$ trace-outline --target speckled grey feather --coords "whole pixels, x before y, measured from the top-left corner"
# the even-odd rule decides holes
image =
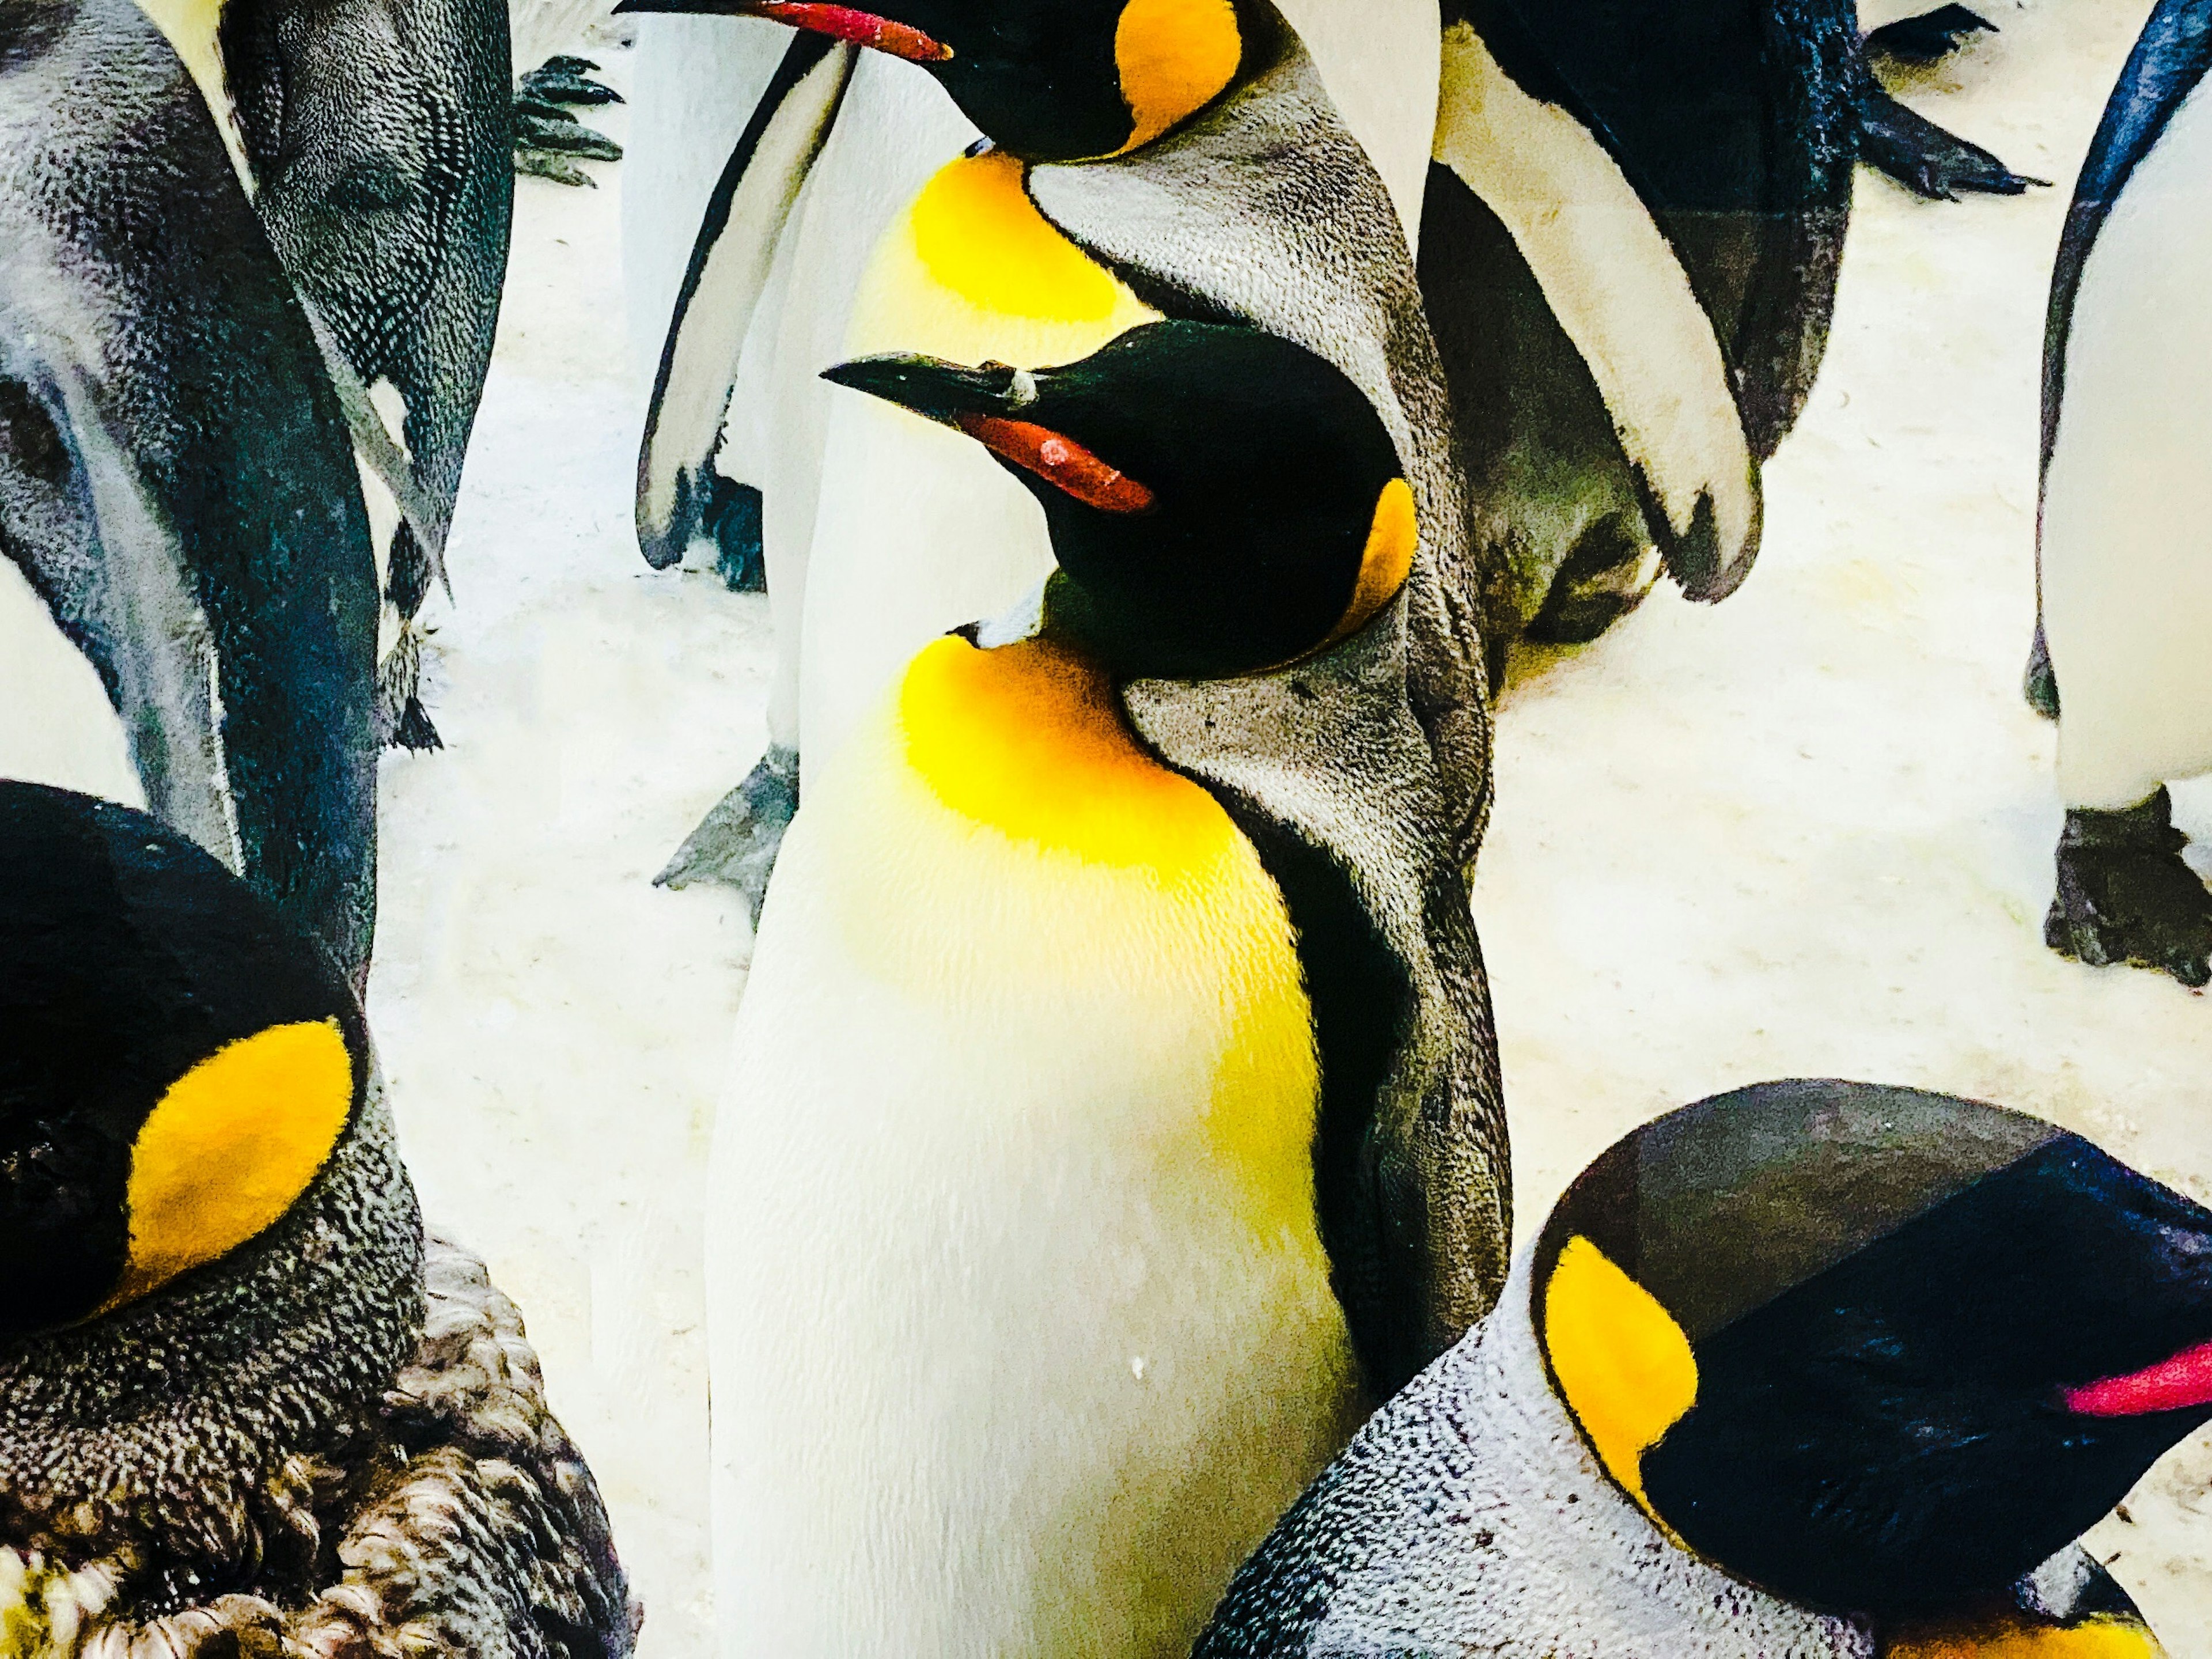
[[[639,1624],[591,1473],[550,1410],[519,1313],[471,1254],[434,1234],[426,1243],[381,1098],[374,1095],[331,1164],[295,1210],[251,1244],[121,1311],[81,1328],[12,1344],[0,1356],[0,1601],[11,1622],[28,1620],[55,1659],[188,1659],[193,1655],[616,1659],[631,1651]]]
[[[1309,844],[1333,854],[1411,982],[1413,1006],[1364,1127],[1357,1173],[1376,1226],[1360,1251],[1398,1337],[1401,1376],[1443,1352],[1491,1307],[1504,1279],[1511,1231],[1510,1156],[1492,1012],[1466,885],[1454,855],[1447,793],[1432,751],[1407,696],[1407,602],[1404,595],[1367,627],[1330,650],[1285,669],[1225,681],[1134,681],[1122,693],[1134,728],[1174,767],[1248,799]],[[1341,1295],[1348,1262],[1336,1259]]]
[[[1534,1334],[1529,1299],[1530,1252],[1522,1251],[1495,1315],[1377,1413],[1237,1576],[1195,1653],[1196,1659],[1375,1659],[1404,1655],[1521,1659],[1873,1659],[1875,1641],[1868,1626],[1784,1602],[1708,1566],[1665,1537],[1603,1473],[1551,1387]]]
[[[1334,106],[1305,49],[1284,26],[1275,60],[1196,121],[1135,153],[1103,162],[1034,167],[1030,193],[1053,222],[1170,316],[1249,323],[1298,343],[1336,366],[1369,397],[1389,428],[1415,495],[1422,543],[1409,588],[1408,684],[1413,708],[1435,749],[1451,840],[1462,865],[1472,868],[1492,796],[1486,643],[1483,619],[1492,604],[1510,605],[1498,574],[1472,567],[1466,494],[1449,398],[1399,220],[1381,179]]]

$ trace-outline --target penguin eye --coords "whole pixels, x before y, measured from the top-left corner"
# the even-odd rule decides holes
[[[284,1214],[326,1162],[349,1117],[355,1092],[353,1060],[335,1019],[277,1025],[227,1045],[178,1079],[149,1115],[132,1143],[126,1191],[128,1252],[124,1274],[101,1313],[136,1299],[186,1271],[213,1261],[252,1238]]]
[[[1544,1344],[1561,1394],[1606,1468],[1645,1512],[1660,1521],[1644,1492],[1641,1460],[1697,1402],[1698,1364],[1688,1337],[1665,1308],[1586,1237],[1577,1234],[1562,1249],[1547,1285],[1543,1318]]]
[[[1217,97],[1235,78],[1243,55],[1242,32],[1232,0],[1129,0],[1117,23],[1115,51],[1122,96],[1134,123],[1125,151],[1147,144]]]

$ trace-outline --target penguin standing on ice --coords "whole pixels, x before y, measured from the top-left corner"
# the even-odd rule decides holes
[[[154,27],[125,0],[0,3],[0,654],[18,680],[0,727],[0,769],[129,795],[249,880],[362,981],[374,921],[376,574],[354,460],[306,318],[246,202],[185,70]]]
[[[1510,1238],[1508,1165],[1487,995],[1437,765],[1406,696],[1405,584],[1420,551],[1410,487],[1389,432],[1364,392],[1313,353],[1255,330],[1171,322],[1140,325],[1075,365],[1032,371],[891,356],[840,366],[831,377],[955,429],[995,456],[1040,502],[1060,565],[1030,605],[932,642],[810,787],[765,907],[713,1155],[708,1260],[716,1596],[763,1652],[1168,1655],[1185,1650],[1235,1565],[1358,1419],[1489,1307]]]
[[[630,1650],[636,1620],[591,1473],[550,1413],[519,1315],[466,1250],[423,1231],[356,999],[320,945],[187,840],[132,810],[41,786],[0,782],[0,1248],[10,1287],[0,1319],[0,1622],[9,1653],[42,1656],[451,1652],[500,1659],[617,1659]]]
[[[1577,1180],[1516,1264],[1496,1313],[1376,1415],[1239,1574],[1196,1650],[1198,1659],[1276,1659],[1393,1653],[1576,1659],[2156,1659],[2160,1649],[2123,1593],[2075,1542],[2167,1450],[2212,1418],[2212,1213],[2046,1122],[1951,1097],[1844,1082],[1765,1084],[1673,1112],[1619,1142]]]
[[[697,0],[700,7],[770,15],[867,44],[927,68],[999,147],[948,164],[884,233],[862,281],[845,344],[856,352],[908,346],[965,359],[1036,365],[1079,355],[1162,314],[1251,320],[1334,360],[1376,399],[1407,458],[1428,551],[1416,605],[1415,708],[1437,741],[1454,794],[1463,854],[1471,858],[1487,801],[1487,726],[1473,623],[1459,597],[1465,510],[1445,398],[1402,228],[1421,175],[1429,106],[1387,106],[1388,77],[1322,72],[1280,13],[1259,0],[1104,0],[1042,12],[1022,0],[993,9],[918,0],[887,17],[829,9]],[[806,754],[830,753],[917,643],[965,616],[1000,608],[1048,566],[1036,508],[955,441],[897,410],[840,409],[827,432],[825,471],[868,477],[870,489],[824,491],[814,514],[798,658]],[[688,842],[663,878],[676,881],[726,872],[763,882],[797,780],[769,794],[758,772]],[[663,561],[675,554],[659,530],[686,497],[681,462],[698,444],[663,445],[661,420],[687,360],[678,319],[641,467],[641,540]],[[763,143],[782,129],[787,106],[836,111],[829,48],[801,43],[754,126]],[[1406,201],[1395,201],[1334,105],[1332,77],[1364,108]],[[1412,40],[1416,58],[1433,52],[1434,14],[1420,5],[1390,8],[1385,41]],[[726,255],[726,234],[695,255],[695,274]],[[771,541],[771,593],[783,557]]]
[[[2212,427],[2212,333],[2200,299],[2212,267],[2212,95],[2203,86],[2212,54],[2212,3],[2160,0],[2121,75],[2082,170],[2060,248],[2049,312],[2044,372],[2043,482],[2039,544],[2041,623],[2029,692],[2059,718],[2058,778],[2068,813],[2057,852],[2057,889],[2045,935],[2054,950],[2091,963],[2132,963],[2165,970],[2192,988],[2212,982],[2212,896],[2182,854],[2186,837],[2172,827],[2167,783],[2212,772],[2212,696],[2203,668],[2212,628],[2212,497],[2201,448]]]
[[[439,579],[470,434],[489,368],[508,247],[514,188],[506,13],[500,0],[142,0],[198,83],[283,265],[307,307],[351,432],[374,520],[388,615],[383,623],[379,724],[386,738],[416,749],[438,746],[418,694],[422,603]]]

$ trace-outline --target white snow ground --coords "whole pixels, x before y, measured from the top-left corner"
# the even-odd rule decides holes
[[[2020,199],[1923,204],[1863,173],[1832,347],[1810,410],[1770,472],[1765,552],[1745,589],[1711,611],[1663,592],[1595,647],[1523,664],[1500,717],[1498,803],[1476,900],[1499,1019],[1525,1225],[1588,1158],[1633,1124],[1681,1102],[1766,1077],[1837,1074],[1948,1089],[2044,1113],[2212,1202],[2212,1006],[2159,975],[2066,964],[2039,942],[2060,809],[2051,781],[2053,738],[2016,693],[2032,619],[2037,373],[2049,267],[2071,179],[2148,0],[2038,0],[1990,9],[2003,31],[1906,88],[1915,106],[2058,187]],[[758,754],[769,647],[764,600],[727,594],[710,574],[647,572],[631,539],[629,497],[643,392],[629,380],[616,237],[620,167],[594,167],[595,192],[519,180],[515,252],[498,350],[450,558],[459,607],[441,616],[431,687],[445,752],[387,759],[374,1019],[409,1155],[428,1208],[482,1249],[526,1312],[557,1408],[595,1465],[647,1617],[650,1659],[710,1652],[699,1242],[706,1147],[750,939],[734,897],[648,886],[665,854]],[[2212,1442],[2202,1439],[2164,1464],[2095,1538],[2179,1659],[2212,1655]],[[2212,848],[2212,787],[2178,792],[2184,824]],[[611,78],[627,87],[623,53],[601,52]],[[620,137],[620,110],[590,118]]]

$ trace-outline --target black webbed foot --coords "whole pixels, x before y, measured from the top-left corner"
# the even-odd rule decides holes
[[[1605,520],[1586,531],[1556,572],[1542,606],[1524,629],[1524,636],[1534,642],[1560,645],[1588,644],[1643,602],[1656,581],[1660,563],[1638,523],[1632,526],[1616,518]]]
[[[2046,944],[2060,953],[2098,967],[2121,962],[2166,972],[2191,988],[2212,983],[2212,895],[2180,855],[2188,838],[2172,826],[2170,796],[2163,787],[2141,805],[2118,811],[2069,809],[2057,853],[2057,889],[2045,926]]]
[[[559,54],[521,77],[514,99],[513,115],[516,172],[574,185],[594,186],[594,180],[566,157],[614,161],[622,159],[620,144],[569,115],[567,106],[602,105],[623,101],[616,90],[588,77],[599,66],[585,58]]]
[[[1978,33],[1998,33],[1997,25],[1962,5],[1952,3],[1918,15],[1900,19],[1871,31],[1863,38],[1866,50],[1917,64],[1932,64],[1957,49],[1966,38]]]
[[[680,890],[696,883],[713,882],[734,887],[744,895],[757,921],[783,836],[797,810],[799,799],[799,756],[796,750],[773,745],[748,776],[708,812],[654,879],[654,884]]]
[[[714,476],[702,520],[702,531],[717,544],[715,567],[730,592],[763,592],[766,588],[762,493],[757,487]]]
[[[2016,195],[2048,181],[2014,173],[1997,156],[1952,134],[1920,116],[1875,84],[1860,99],[1859,159],[1921,196],[1931,199],[1956,200],[1961,192]]]

